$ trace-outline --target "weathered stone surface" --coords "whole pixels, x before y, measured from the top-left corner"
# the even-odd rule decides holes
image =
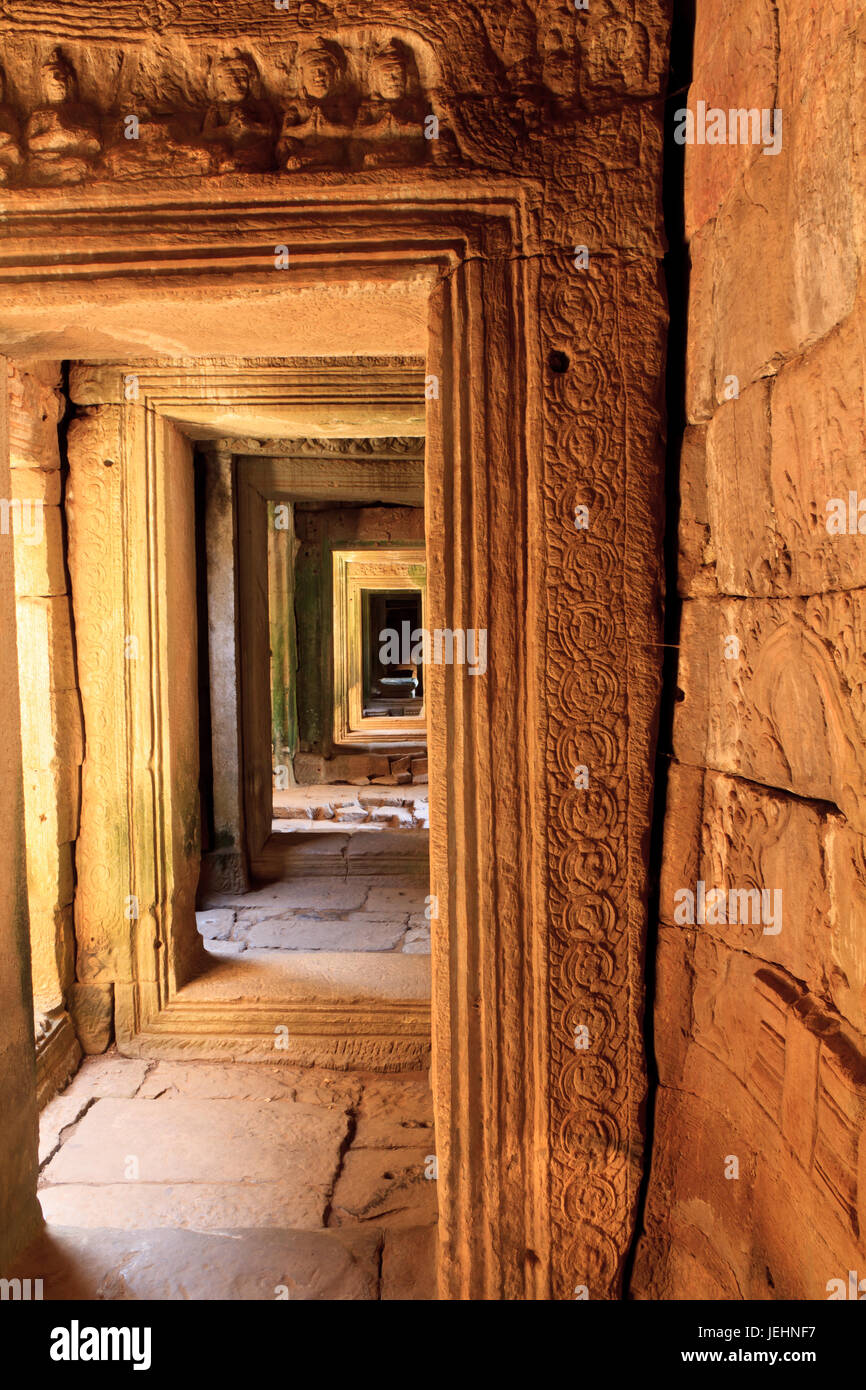
[[[353,1149],[413,1147],[429,1141],[430,1151],[434,1150],[432,1096],[428,1077],[416,1079],[403,1075],[395,1078],[375,1077],[366,1082],[357,1113]]]
[[[343,951],[384,952],[393,951],[401,940],[405,931],[405,921],[393,917],[381,918],[372,913],[350,915],[345,921],[324,921],[272,918],[266,921],[241,926],[234,937],[253,949],[275,949],[299,951]]]
[[[706,461],[707,509],[718,590],[725,594],[753,595],[773,592],[774,576],[780,569],[780,545],[776,535],[776,513],[772,505],[771,473],[770,386],[763,380],[742,391],[739,397],[719,405],[706,432]]]
[[[773,108],[777,77],[776,18],[771,0],[736,0],[727,13],[725,23],[719,24],[712,5],[696,7],[693,78],[687,106],[694,112],[700,99],[711,109]],[[685,197],[686,232],[691,237],[713,216],[753,160],[760,155],[760,149],[739,143],[706,147],[703,158],[686,160]]]
[[[91,1107],[45,1170],[41,1197],[48,1220],[67,1225],[74,1210],[78,1224],[120,1227],[174,1225],[209,1227],[275,1225],[281,1211],[283,1224],[300,1230],[319,1227],[348,1122],[345,1113],[290,1101],[268,1106],[242,1101],[186,1096],[182,1102],[101,1099]]]
[[[866,586],[866,537],[858,533],[829,534],[830,501],[842,500],[848,522],[849,493],[863,494],[861,463],[866,445],[866,398],[863,379],[866,368],[866,316],[862,307],[806,354],[785,365],[774,378],[771,402],[771,494],[775,527],[784,546],[785,562],[774,574],[776,590],[800,595]]]
[[[689,249],[690,262],[688,324],[686,344],[685,385],[687,419],[692,423],[704,423],[711,419],[715,404],[716,358],[716,324],[713,306],[714,286],[716,271],[715,223],[711,221],[691,238]],[[729,367],[723,374],[736,371],[736,367]]]
[[[639,1248],[633,1291],[640,1298],[828,1298],[827,1281],[857,1266],[858,1138],[866,1107],[863,1085],[863,1055],[847,1027],[787,976],[699,933],[679,934],[669,978],[688,982],[680,1014],[666,1014],[665,1034],[674,1065],[665,1064],[659,1100],[660,1141],[654,1152],[646,1235]],[[725,1177],[732,1157],[739,1160],[739,1179]],[[778,1214],[794,1211],[810,1219],[782,1220]]]
[[[353,1230],[317,1231],[234,1229],[229,1233],[165,1229],[124,1231],[55,1225],[28,1248],[14,1268],[14,1277],[43,1278],[45,1300],[190,1301],[351,1301],[376,1299],[379,1233]],[[429,1287],[430,1246],[418,1242],[417,1253],[404,1245],[395,1245],[388,1276],[389,1298],[436,1297],[422,1291]]]
[[[70,989],[70,1008],[77,1036],[84,1052],[98,1054],[104,1052],[112,1040],[114,1031],[113,990],[110,986],[76,983]]]
[[[42,1278],[45,1298],[159,1299],[176,1298],[436,1298],[436,1226],[400,1226],[407,1200],[396,1177],[378,1182],[400,1193],[401,1209],[384,1211],[381,1226],[364,1212],[326,1232],[321,1223],[334,1220],[331,1191],[346,1162],[343,1148],[412,1165],[420,1135],[432,1133],[432,1103],[426,1074],[390,1078],[270,1065],[146,1062],[121,1058],[113,1050],[105,1058],[87,1059],[67,1092],[47,1106],[42,1117],[42,1150],[48,1163],[39,1195],[50,1226],[8,1274]],[[124,1179],[117,1181],[117,1162],[124,1164]],[[428,1222],[426,1206],[417,1219]]]
[[[851,0],[781,0],[779,6],[749,5],[698,7],[691,101],[783,109],[783,151],[767,158],[754,148],[686,148],[686,214],[691,256],[687,393],[693,426],[683,444],[679,587],[683,598],[674,729],[675,762],[669,768],[661,876],[654,1035],[659,1078],[644,1235],[639,1239],[631,1292],[640,1299],[822,1299],[862,1261],[863,1179],[862,1128],[866,1099],[866,1022],[862,925],[864,906],[864,642],[862,606],[866,553],[856,522],[864,448],[863,181],[864,119],[855,94],[864,69],[864,22]],[[770,889],[772,921],[731,920],[731,895]],[[690,924],[683,911],[697,884],[726,890],[724,901]],[[836,535],[827,530],[828,501],[839,498],[846,521],[851,491],[855,522]],[[738,72],[728,56],[750,53]]]
[[[9,395],[9,447],[11,468],[58,470],[60,465],[57,425],[64,412],[65,404],[61,391],[61,366],[59,362],[20,361],[8,365]]]
[[[715,769],[836,804],[858,831],[866,831],[866,814],[860,790],[866,770],[866,759],[862,657],[866,611],[863,590],[804,599],[696,601],[685,604],[681,626],[681,652],[678,683],[686,698],[677,705],[674,734],[676,754],[684,762]],[[728,660],[724,655],[732,637],[739,643],[739,656]]]
[[[435,1226],[404,1229],[388,1229],[385,1233],[382,1260],[382,1282],[380,1296],[382,1300],[432,1301],[438,1298],[436,1270],[437,1236]],[[337,1228],[343,1232],[352,1228]]]
[[[179,1063],[162,1061],[151,1065],[146,1078],[136,1093],[139,1099],[175,1099],[190,1096],[202,1099],[230,1099],[242,1101],[296,1101],[306,1104],[337,1108],[343,1112],[357,1104],[361,1093],[361,1081],[345,1073],[296,1068],[283,1064],[278,1066],[233,1064],[215,1065],[204,1062]]]
[[[329,1225],[339,1227],[347,1224],[370,1222],[380,1226],[404,1228],[435,1224],[437,1213],[436,1180],[424,1176],[433,1154],[433,1149],[408,1147],[395,1149],[349,1149],[334,1191]]]

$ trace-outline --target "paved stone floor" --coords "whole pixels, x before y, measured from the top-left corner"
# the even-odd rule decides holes
[[[429,789],[426,783],[393,787],[375,786],[359,786],[344,784],[302,786],[275,792],[273,802],[273,830],[277,833],[363,827],[367,829],[429,829]]]
[[[87,1060],[68,1088],[43,1110],[40,1135],[40,1199],[48,1227],[8,1275],[43,1279],[45,1299],[425,1300],[435,1298],[436,1183],[430,1174],[434,1149],[430,1088],[426,1074],[361,1074],[258,1064],[130,1060],[111,1053]]]
[[[295,878],[287,882],[277,882],[241,896],[213,894],[205,898],[197,915],[198,929],[207,941],[228,943],[239,952],[249,949],[338,952],[343,951],[430,953],[429,883],[419,875],[357,876],[343,879],[323,877]]]

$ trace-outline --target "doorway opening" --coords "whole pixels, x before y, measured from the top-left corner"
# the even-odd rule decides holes
[[[396,996],[430,987],[425,957],[430,953],[429,813],[426,710],[421,637],[425,630],[427,573],[423,500],[424,438],[419,436],[258,441],[255,454],[200,453],[208,497],[199,512],[199,556],[205,556],[204,611],[200,603],[201,661],[211,670],[201,727],[210,731],[211,747],[203,750],[203,796],[212,844],[219,834],[241,845],[241,866],[223,874],[224,856],[205,853],[196,921],[209,954],[272,967],[290,960],[300,970],[314,952],[322,965],[341,969],[349,988],[353,962],[363,977],[376,954]],[[236,623],[226,623],[226,575],[237,571]],[[240,729],[238,756],[226,759],[226,730]],[[266,723],[272,782],[260,776]],[[226,798],[244,822],[235,828],[224,825]],[[220,787],[231,761],[243,786]]]

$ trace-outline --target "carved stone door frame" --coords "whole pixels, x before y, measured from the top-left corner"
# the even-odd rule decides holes
[[[309,290],[339,281],[423,281],[430,287],[426,491],[429,620],[431,627],[488,629],[488,671],[482,679],[445,665],[430,667],[431,892],[439,904],[433,934],[433,1067],[440,1207],[440,1292],[444,1298],[536,1299],[573,1297],[575,1282],[606,1298],[618,1287],[636,1197],[643,1079],[641,955],[646,889],[642,842],[647,826],[658,663],[648,646],[659,636],[654,585],[658,442],[645,428],[657,390],[658,352],[635,305],[656,294],[654,271],[612,261],[598,270],[610,293],[601,312],[595,280],[569,281],[569,258],[542,255],[543,189],[526,178],[477,174],[462,182],[412,173],[392,188],[341,183],[339,188],[221,191],[210,200],[162,190],[157,211],[144,193],[117,193],[88,208],[83,193],[59,220],[49,195],[33,195],[6,219],[6,277],[15,294],[7,313],[21,343],[21,316],[55,306],[61,316],[86,284],[95,324],[104,308],[130,303],[149,262],[148,294],[191,298],[282,285]],[[101,461],[73,484],[76,528],[89,516],[89,551],[73,537],[73,582],[109,586],[99,603],[101,648],[81,675],[106,718],[146,739],[170,709],[164,686],[132,678],[123,657],[122,583],[145,584],[145,559],[129,546],[117,471]],[[110,801],[102,842],[120,869],[103,885],[95,872],[86,890],[115,949],[103,966],[128,1004],[129,1029],[140,1029],[169,1003],[174,984],[194,967],[153,919],[123,920],[131,863],[152,828],[128,788],[116,745],[95,740],[91,715],[87,756],[104,761],[92,790]],[[151,804],[171,802],[164,780],[142,763]],[[153,899],[163,914],[174,890],[171,873],[159,871]],[[574,1052],[573,1026],[586,1021],[596,1044],[588,1053]],[[577,502],[592,506],[593,530],[582,535],[573,526]],[[170,855],[184,852],[182,816],[163,839]],[[577,762],[593,765],[590,791],[574,791]],[[274,271],[273,246],[290,246],[290,268]],[[134,503],[139,527],[156,524],[144,497]],[[575,354],[568,376],[548,377],[548,355],[559,365]],[[167,426],[149,412],[146,425],[175,447]],[[44,242],[46,216],[57,235]]]

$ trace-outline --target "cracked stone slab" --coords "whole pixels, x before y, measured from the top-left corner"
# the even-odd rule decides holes
[[[188,1097],[181,1105],[157,1101],[103,1099],[92,1106],[43,1172],[44,1183],[118,1184],[117,1193],[131,1195],[139,1183],[192,1184],[292,1184],[302,1193],[307,1219],[288,1222],[293,1226],[310,1226],[314,1209],[323,1209],[349,1123],[346,1114],[288,1100],[280,1105]],[[124,1220],[100,1220],[99,1226],[125,1225]],[[190,1207],[189,1219],[181,1225],[195,1225],[195,1210]]]
[[[207,901],[207,911],[214,906],[232,907],[238,917],[251,910],[282,913],[303,909],[330,909],[346,911],[359,909],[363,904],[370,885],[359,878],[350,881],[313,877],[306,878],[298,877],[289,881],[277,882],[243,895],[211,895]]]
[[[278,949],[300,951],[352,952],[389,952],[394,950],[401,941],[405,931],[405,920],[383,919],[361,913],[345,921],[273,918],[263,922],[244,925],[235,935],[253,949]]]
[[[377,1299],[379,1232],[356,1229],[324,1232],[258,1228],[208,1232],[162,1228],[134,1231],[54,1226],[42,1234],[17,1261],[11,1277],[43,1279],[45,1300],[200,1301],[371,1301]],[[395,1287],[394,1272],[399,1266],[399,1249],[391,1259],[389,1287]],[[407,1288],[415,1287],[419,1279],[408,1270],[402,1275]]]
[[[426,1075],[407,1076],[403,1074],[392,1077],[376,1076],[365,1083],[357,1113],[356,1129],[351,1149],[370,1148],[380,1149],[425,1146],[427,1154],[434,1152],[433,1103],[430,1082]]]
[[[161,1061],[154,1065],[137,1093],[137,1099],[171,1099],[193,1096],[204,1099],[227,1099],[270,1102],[287,1100],[322,1106],[337,1106],[342,1110],[356,1105],[361,1095],[361,1082],[345,1072],[329,1072],[320,1068],[301,1068],[282,1064],[271,1066],[265,1063],[252,1065],[241,1063],[225,1064]]]
[[[382,1276],[380,1297],[382,1301],[434,1301],[438,1300],[437,1269],[438,1233],[435,1226],[390,1230],[385,1231],[382,1258]]]
[[[406,879],[395,878],[391,883],[380,882],[372,884],[366,903],[366,911],[381,915],[394,914],[423,914],[426,898],[429,894],[429,884],[427,879],[420,876]]]
[[[437,1219],[436,1181],[425,1177],[425,1167],[432,1150],[426,1146],[385,1150],[349,1148],[333,1194],[329,1226],[340,1226],[355,1222],[369,1222],[382,1226],[410,1227],[434,1224]]]
[[[196,912],[196,922],[198,930],[204,939],[211,940],[228,940],[234,922],[235,914],[232,909],[224,908],[215,908]]]
[[[145,1229],[164,1227],[198,1230],[246,1228],[266,1229],[284,1225],[300,1230],[322,1230],[332,1172],[325,1175],[323,1163],[317,1166],[315,1154],[309,1153],[309,1176],[303,1164],[292,1163],[286,1181],[202,1182],[175,1182],[63,1183],[39,1187],[38,1197],[47,1223],[92,1228]],[[176,1102],[169,1108],[180,1109]]]

